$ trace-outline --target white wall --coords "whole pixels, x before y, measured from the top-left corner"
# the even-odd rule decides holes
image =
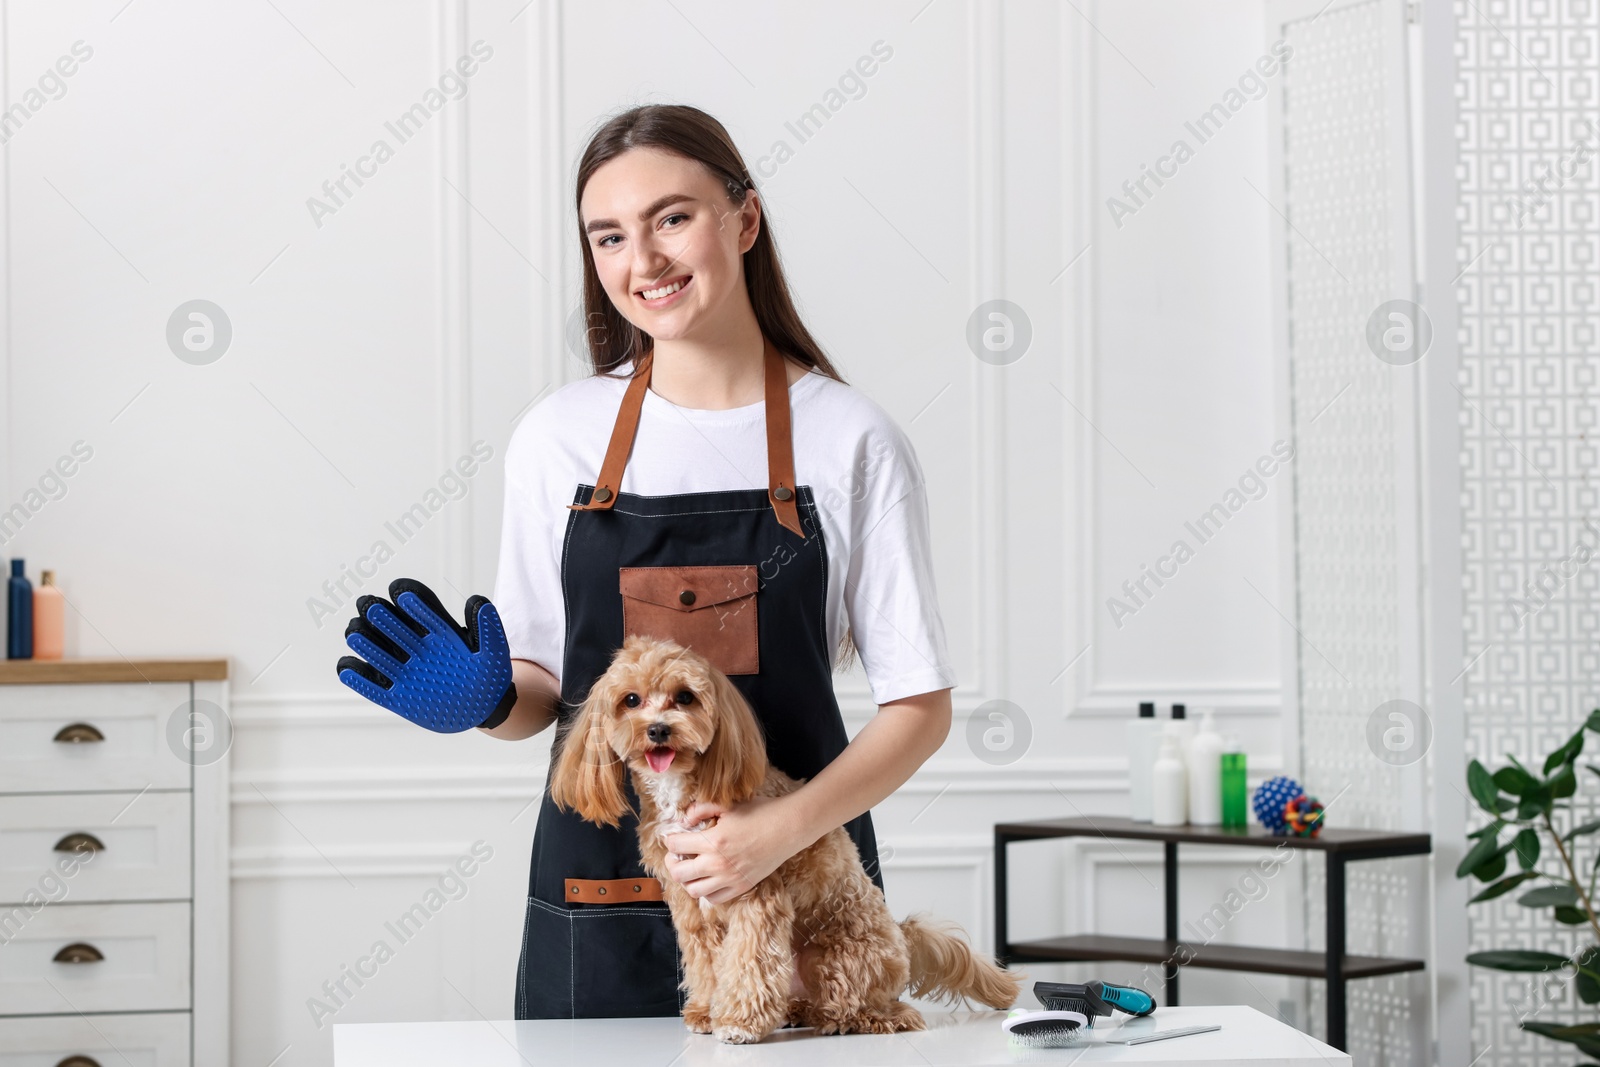
[[[1273,498],[1253,502],[1121,628],[1105,604],[1273,444],[1267,265],[1265,105],[1252,102],[1119,228],[1104,203],[1227,89],[1264,49],[1255,2],[816,4],[794,11],[725,3],[435,3],[218,5],[111,1],[84,5],[4,4],[7,106],[80,38],[94,54],[6,143],[4,437],[0,505],[10,507],[80,438],[95,454],[4,548],[56,572],[70,602],[69,655],[226,654],[234,666],[234,1045],[236,1062],[327,1063],[331,1030],[314,1026],[306,1003],[479,838],[494,850],[469,887],[332,1020],[510,1018],[529,846],[549,737],[518,744],[428,734],[354,698],[334,678],[347,607],[317,626],[306,602],[384,538],[396,554],[363,588],[415,575],[454,602],[492,587],[499,527],[500,458],[515,419],[540,392],[583,372],[562,339],[577,293],[570,178],[588,128],[634,102],[694,102],[720,117],[753,164],[804,314],[852,383],[884,405],[912,435],[930,482],[939,592],[959,676],[956,725],[944,749],[876,813],[892,907],[945,913],[991,944],[990,835],[995,821],[1126,810],[1123,722],[1141,698],[1215,707],[1265,774],[1281,764]],[[1088,931],[1160,934],[1158,852],[1103,844],[1014,850],[1013,936]],[[478,39],[494,50],[455,99],[318,227],[306,202],[357,158]],[[1032,348],[1007,368],[977,362],[963,341],[968,314],[999,295],[1026,309]],[[223,307],[235,333],[223,358],[201,367],[179,361],[164,338],[174,308],[199,297]],[[480,439],[495,457],[405,545],[385,530]],[[994,698],[1020,706],[1032,740],[1004,765],[977,759],[968,740],[968,715]],[[807,144],[785,129],[881,39],[894,54]],[[1185,1002],[1242,1001],[1272,1013],[1288,982],[1197,971],[1185,975]],[[1184,884],[1183,917],[1206,911],[1244,871],[1237,857],[1198,852]],[[1277,885],[1223,932],[1223,940],[1282,945],[1292,928]],[[859,672],[838,681],[852,733],[874,710]],[[1033,975],[1134,976],[1130,966],[1031,969]],[[774,174],[756,163],[781,138],[795,150]]]

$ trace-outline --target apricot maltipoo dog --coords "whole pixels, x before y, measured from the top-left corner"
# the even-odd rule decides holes
[[[1025,977],[978,955],[957,935],[960,926],[915,915],[897,923],[863,867],[856,846],[840,826],[787,860],[748,892],[721,904],[693,897],[668,872],[664,835],[685,830],[680,819],[697,799],[728,807],[755,795],[778,797],[802,785],[769,763],[761,726],[739,689],[703,657],[671,641],[634,635],[627,638],[562,737],[551,784],[552,800],[593,823],[616,826],[628,811],[622,774],[630,773],[643,810],[637,813],[642,866],[661,883],[684,959],[686,1002],[683,1017],[689,1029],[732,1043],[757,1042],[786,1024],[814,1027],[818,1033],[885,1033],[926,1029],[921,1012],[899,998],[902,992],[949,1001],[965,996],[998,1010],[1013,1006]]]

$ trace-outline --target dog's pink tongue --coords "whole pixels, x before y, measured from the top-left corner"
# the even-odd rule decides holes
[[[675,750],[668,747],[660,747],[646,751],[645,757],[648,764],[654,773],[663,773],[670,765],[675,755]]]

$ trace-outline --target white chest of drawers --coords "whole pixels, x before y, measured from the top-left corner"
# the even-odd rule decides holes
[[[0,661],[0,1067],[111,1067],[125,1063],[186,1067],[229,1063],[228,705],[226,660]]]

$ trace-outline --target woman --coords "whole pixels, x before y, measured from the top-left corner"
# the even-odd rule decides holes
[[[552,749],[630,628],[707,631],[680,621],[692,610],[755,622],[720,627],[711,648],[692,645],[729,674],[761,718],[772,763],[808,784],[788,796],[689,809],[686,824],[718,815],[711,829],[669,836],[670,872],[694,896],[721,903],[746,891],[834,826],[847,827],[876,886],[883,888],[869,809],[902,784],[948,736],[953,680],[932,575],[924,479],[910,442],[881,408],[846,385],[798,318],[753,181],[721,123],[693,107],[651,105],[621,113],[597,130],[581,158],[576,187],[588,350],[595,374],[556,390],[521,419],[508,448],[502,544],[493,604],[474,595],[459,627],[424,585],[403,578],[389,587],[394,602],[364,596],[346,635],[355,656],[340,659],[340,677],[354,689],[434,730],[477,729],[516,741],[559,723]],[[681,960],[659,883],[643,874],[633,818],[614,829],[595,825],[553,805],[546,787],[535,832],[515,1009],[517,1019],[675,1015],[683,1008]],[[847,661],[853,637],[881,711],[849,741],[832,690],[832,670]]]

